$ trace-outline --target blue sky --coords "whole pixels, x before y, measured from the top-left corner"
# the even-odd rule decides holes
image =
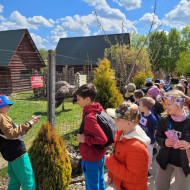
[[[55,49],[58,42],[59,38],[70,37],[74,37],[96,35],[101,35],[105,33],[98,26],[97,18],[94,13],[95,9],[100,23],[101,23],[106,34],[111,34],[120,33],[122,30],[122,21],[123,23],[123,32],[136,32],[140,34],[147,34],[149,30],[153,17],[155,0],[56,0],[52,1],[48,0],[31,0],[33,1],[25,0],[0,0],[0,31],[7,30],[27,28],[38,48]],[[156,0],[156,13],[154,17],[154,25],[152,31],[156,30],[160,25],[159,30],[164,30],[168,32],[173,27],[180,31],[184,27],[190,24],[190,0]]]

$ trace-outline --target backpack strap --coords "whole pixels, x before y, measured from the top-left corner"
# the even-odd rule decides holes
[[[88,113],[85,113],[82,119],[82,121],[79,129],[79,133],[82,134],[84,131],[84,122],[85,118]]]

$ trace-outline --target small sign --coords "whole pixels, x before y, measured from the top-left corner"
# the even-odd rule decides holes
[[[79,86],[81,86],[87,83],[87,75],[79,75]]]
[[[31,77],[31,82],[32,88],[44,87],[43,86],[43,76],[33,76],[35,77]]]

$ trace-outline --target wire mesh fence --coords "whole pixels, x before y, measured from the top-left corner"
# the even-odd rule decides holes
[[[0,56],[5,57],[1,60],[3,61],[0,65],[0,94],[4,94],[8,96],[10,100],[14,102],[14,104],[11,108],[8,114],[17,125],[19,125],[29,120],[32,115],[41,115],[40,122],[32,127],[32,128],[25,136],[25,143],[28,148],[36,136],[42,123],[47,121],[47,104],[49,100],[47,98],[47,70],[46,66],[44,62],[41,58],[38,52],[32,52],[28,50],[19,49],[18,51],[14,52],[10,50],[0,50]],[[67,133],[78,130],[80,126],[81,121],[82,117],[82,110],[77,103],[73,103],[73,93],[79,86],[77,75],[86,75],[86,82],[92,82],[93,78],[93,67],[86,61],[81,60],[80,64],[76,66],[75,65],[69,66],[56,66],[56,83],[55,94],[63,86],[68,87],[67,93],[63,93],[63,97],[57,106],[55,110],[55,129],[57,133],[61,136]],[[32,88],[31,77],[35,77],[40,75],[43,79],[43,87]],[[67,59],[63,56],[56,55],[59,59],[67,60],[67,65],[69,62],[69,56]],[[70,62],[77,59],[73,58],[70,58]],[[61,85],[59,84],[64,81],[66,85]]]

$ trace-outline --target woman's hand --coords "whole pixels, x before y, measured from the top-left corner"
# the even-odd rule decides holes
[[[189,145],[190,147],[190,143],[184,140],[180,140],[177,142],[177,146],[182,150],[185,150]]]
[[[172,140],[167,138],[165,141],[165,146],[168,147],[173,147],[175,144]]]

